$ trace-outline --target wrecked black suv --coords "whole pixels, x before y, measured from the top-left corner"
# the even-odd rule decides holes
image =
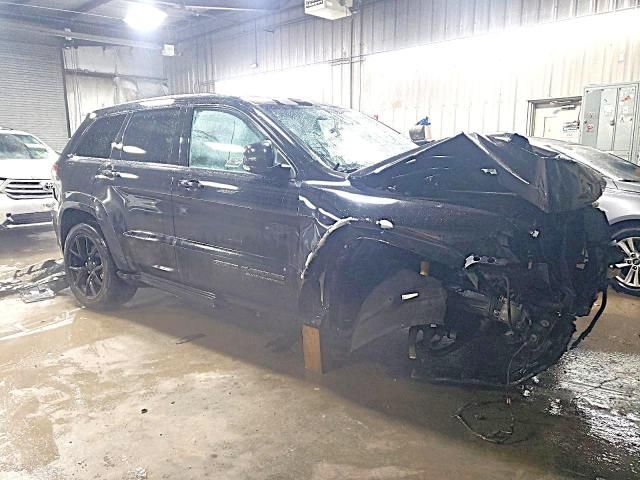
[[[351,351],[397,329],[407,329],[410,355],[432,370],[432,376],[499,384],[519,382],[552,365],[565,352],[575,330],[575,318],[588,315],[600,290],[606,289],[610,247],[606,218],[593,204],[601,194],[604,182],[595,172],[555,152],[533,147],[521,135],[461,135],[420,147],[392,129],[360,113],[347,109],[301,101],[197,95],[160,98],[105,108],[89,115],[65,148],[55,169],[56,229],[72,291],[81,303],[93,309],[109,309],[129,300],[141,284],[210,303],[224,301],[294,313],[304,323],[317,326],[335,351]],[[455,373],[447,366],[470,351],[477,357]]]

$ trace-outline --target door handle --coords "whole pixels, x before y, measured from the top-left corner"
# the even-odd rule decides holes
[[[183,179],[178,182],[179,186],[180,186],[188,190],[195,190],[201,188],[202,188],[202,186],[198,180],[190,179]]]
[[[112,179],[120,177],[120,173],[114,170],[109,168],[107,168],[99,170],[99,174],[107,178]]]

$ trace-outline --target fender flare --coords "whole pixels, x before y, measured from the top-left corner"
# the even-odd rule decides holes
[[[109,221],[107,212],[103,205],[93,196],[82,194],[81,197],[74,196],[64,201],[60,206],[58,215],[60,226],[60,240],[63,244],[61,236],[62,232],[62,220],[65,214],[70,210],[77,210],[88,214],[94,217],[104,236],[115,264],[118,270],[127,271],[133,271],[133,267],[129,263],[124,253],[120,240],[122,233],[116,232],[111,221]],[[60,246],[64,249],[64,244]]]

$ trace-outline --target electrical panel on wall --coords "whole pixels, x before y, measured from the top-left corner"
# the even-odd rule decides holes
[[[581,135],[581,143],[590,146],[606,151],[640,164],[640,83],[623,84],[589,87],[585,88],[583,99],[583,113]]]

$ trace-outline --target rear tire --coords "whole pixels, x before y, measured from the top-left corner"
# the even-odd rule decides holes
[[[117,276],[117,270],[103,236],[96,226],[85,223],[80,223],[71,228],[66,238],[64,248],[64,265],[70,288],[79,302],[89,308],[96,310],[107,310],[117,308],[131,299],[136,292],[137,287],[127,284]]]
[[[611,285],[613,289],[619,292],[634,296],[640,297],[640,227],[627,227],[619,229],[614,232],[613,237],[624,258],[622,262],[616,265],[619,273],[616,277],[611,279]]]

